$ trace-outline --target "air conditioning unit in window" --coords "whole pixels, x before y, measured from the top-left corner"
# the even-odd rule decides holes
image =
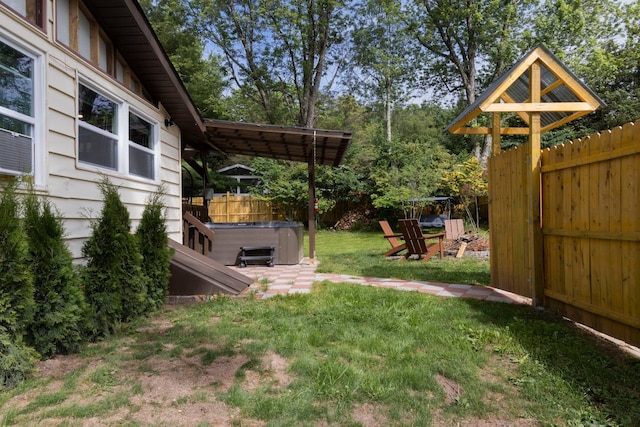
[[[19,174],[31,174],[33,171],[33,146],[31,137],[2,129],[0,129],[0,170],[7,172]]]

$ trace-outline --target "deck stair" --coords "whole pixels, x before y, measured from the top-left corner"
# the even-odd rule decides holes
[[[169,239],[169,245],[175,252],[170,264],[171,276],[169,287],[169,294],[173,296],[198,295],[210,295],[223,293],[235,295],[239,294],[252,284],[252,279],[216,261],[208,256],[210,252],[210,243],[215,234],[191,214],[187,213],[184,216],[184,244]]]

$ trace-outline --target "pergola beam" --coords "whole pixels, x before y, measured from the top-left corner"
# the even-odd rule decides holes
[[[543,102],[511,103],[503,102],[505,103],[494,103],[487,106],[484,112],[536,112],[540,113],[545,112],[572,112],[585,111],[589,112],[593,111],[593,107],[589,104],[585,102]]]

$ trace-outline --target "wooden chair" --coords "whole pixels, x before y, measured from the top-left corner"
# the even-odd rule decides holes
[[[446,240],[454,240],[464,235],[465,234],[463,220],[461,219],[451,219],[444,221],[445,231],[445,236]]]
[[[394,233],[387,220],[383,220],[378,222],[383,230],[384,236],[391,245],[392,249],[388,250],[384,255],[386,257],[393,256],[406,249],[406,244],[400,243],[398,240],[398,238],[402,237],[402,234],[398,234]]]
[[[426,262],[434,255],[440,251],[440,259],[444,258],[444,246],[443,242],[445,234],[444,232],[428,235],[423,235],[421,227],[417,219],[401,219],[399,224],[407,249],[407,254],[403,256],[404,261],[412,255],[416,255],[420,258],[423,257],[421,262]],[[437,239],[437,242],[428,242],[429,239]]]

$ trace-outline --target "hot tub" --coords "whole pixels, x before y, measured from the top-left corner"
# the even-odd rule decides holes
[[[299,222],[279,221],[264,222],[220,223],[209,223],[205,224],[215,233],[212,245],[212,249],[209,256],[215,260],[226,265],[237,265],[241,246],[274,246],[274,264],[289,265],[297,264],[303,259],[303,224]]]

